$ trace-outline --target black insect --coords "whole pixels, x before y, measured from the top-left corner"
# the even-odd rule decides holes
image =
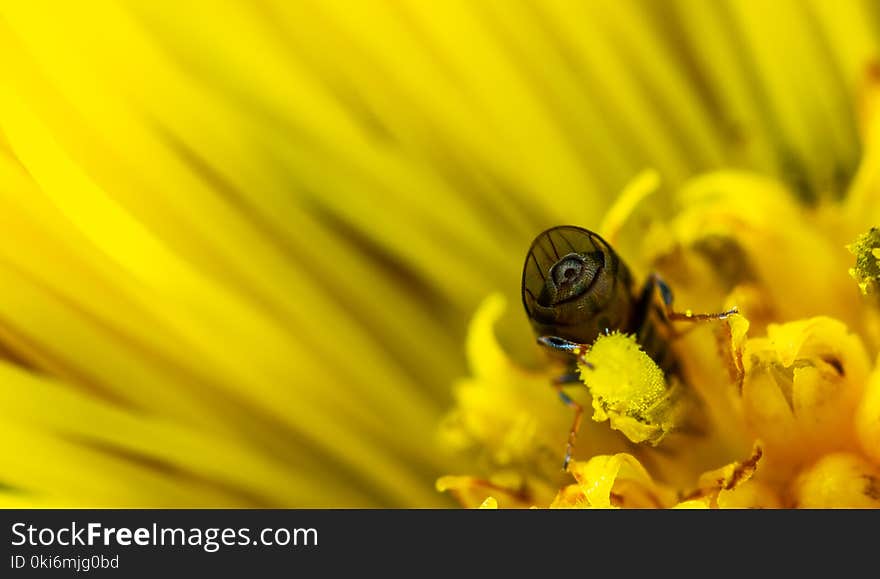
[[[643,349],[669,377],[679,372],[679,362],[669,344],[676,335],[671,322],[678,320],[692,321],[722,319],[734,313],[736,309],[716,314],[675,313],[672,308],[673,296],[671,289],[656,273],[652,273],[640,288],[636,287],[630,270],[607,242],[594,232],[576,226],[558,226],[540,233],[530,246],[523,269],[522,286],[523,304],[540,344],[570,361],[569,372],[555,380],[554,386],[563,402],[576,412],[566,447],[563,469],[568,467],[584,409],[563,391],[564,384],[579,382],[575,362],[599,336],[615,330],[634,335]]]

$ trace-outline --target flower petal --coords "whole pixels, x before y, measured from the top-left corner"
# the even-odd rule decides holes
[[[497,500],[493,497],[489,496],[480,504],[479,509],[498,509],[498,504]]]
[[[499,476],[491,480],[470,476],[454,476],[450,475],[439,478],[436,482],[435,486],[438,491],[451,493],[462,506],[466,508],[528,508],[536,503],[530,487],[523,479],[513,476]]]
[[[695,177],[678,192],[678,201],[682,209],[667,229],[660,227],[650,239],[646,236],[645,251],[677,291],[677,297],[686,299],[689,307],[717,307],[726,294],[737,285],[748,282],[761,288],[764,303],[772,307],[775,320],[789,320],[822,314],[835,316],[855,328],[861,320],[857,301],[839,298],[853,294],[853,285],[847,271],[851,257],[844,246],[850,240],[836,223],[816,225],[817,218],[807,212],[783,185],[767,177],[743,172],[723,171]],[[694,271],[691,262],[699,265],[702,271]]]
[[[629,454],[621,453],[613,455],[598,455],[586,462],[576,461],[570,464],[569,471],[574,477],[583,496],[583,504],[589,508],[614,508],[623,506],[631,508],[662,508],[674,504],[674,494],[655,482],[637,459]],[[569,503],[572,499],[572,489],[563,490]],[[559,495],[555,502],[560,502]]]
[[[826,456],[800,474],[794,485],[793,494],[795,506],[801,508],[880,508],[880,469],[857,455],[846,453],[837,453]]]
[[[699,484],[701,496],[693,500],[704,501],[712,508],[775,508],[779,506],[779,500],[767,485],[755,479],[754,476],[764,455],[761,442],[755,442],[751,455],[746,460],[731,463],[720,468],[703,474],[699,480]]]
[[[856,412],[855,422],[858,439],[864,453],[876,463],[880,465],[880,358],[867,383],[865,392]]]
[[[572,424],[572,411],[560,402],[551,387],[553,378],[564,371],[561,365],[552,365],[544,371],[528,371],[516,365],[498,343],[493,329],[505,306],[504,298],[498,293],[487,298],[478,309],[470,325],[467,340],[467,357],[473,376],[459,381],[454,388],[456,407],[441,425],[440,438],[446,448],[459,451],[474,447],[481,449],[496,467],[522,466],[555,481],[559,480],[565,442]],[[598,452],[613,452],[625,449],[623,438],[604,427],[589,422],[582,426],[575,455],[589,456]],[[585,398],[582,387],[580,392],[571,392],[572,397]]]
[[[744,415],[753,433],[765,442],[768,453],[774,459],[795,463],[814,458],[830,450],[852,448],[856,442],[853,424],[854,413],[868,376],[869,364],[865,348],[857,335],[850,333],[842,323],[830,318],[818,317],[780,325],[769,325],[767,338],[748,339],[744,358],[746,373],[743,384],[742,397]]]

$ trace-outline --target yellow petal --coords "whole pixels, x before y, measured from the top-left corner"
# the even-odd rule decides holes
[[[752,454],[744,461],[731,463],[720,468],[703,474],[700,478],[698,485],[702,489],[733,490],[750,479],[755,472],[764,453],[763,449],[760,443],[756,442],[753,448]]]
[[[726,331],[727,337],[725,352],[729,357],[728,362],[731,380],[736,381],[738,384],[742,379],[745,372],[745,368],[743,362],[743,357],[748,331],[750,327],[750,322],[746,317],[740,314],[734,314],[727,318],[723,327]]]
[[[489,496],[480,504],[479,509],[498,509],[498,504],[497,500],[493,497]]]
[[[560,489],[553,501],[548,507],[552,509],[578,508],[583,509],[590,508],[590,504],[587,500],[585,495],[580,486],[576,484],[571,484]]]
[[[750,456],[744,460],[731,463],[720,468],[703,474],[700,478],[698,485],[701,496],[693,500],[703,501],[711,507],[716,508],[775,508],[779,506],[779,500],[769,486],[755,479],[754,476],[764,455],[764,451],[760,442],[755,442]]]
[[[602,237],[611,245],[616,247],[618,235],[628,219],[632,216],[639,204],[647,197],[656,191],[660,184],[660,175],[654,170],[647,170],[638,174],[623,190],[606,213],[598,230]]]
[[[504,299],[499,293],[486,298],[477,311],[470,325],[467,340],[467,356],[473,375],[456,383],[454,390],[456,407],[446,418],[440,428],[440,440],[446,449],[460,451],[470,448],[479,448],[495,467],[521,466],[540,473],[550,480],[559,481],[565,445],[573,418],[572,410],[561,403],[552,387],[552,379],[564,371],[560,365],[553,365],[542,371],[527,371],[513,362],[497,341],[494,327],[505,307]],[[590,456],[599,452],[618,452],[626,446],[617,434],[597,424],[583,424],[575,451],[576,456]],[[582,387],[580,392],[571,392],[572,397],[584,399],[586,393]]]
[[[796,463],[835,449],[853,448],[855,444],[853,422],[855,409],[860,399],[869,371],[867,355],[859,337],[849,332],[843,324],[830,318],[819,317],[780,325],[769,325],[767,338],[748,339],[744,359],[746,370],[742,392],[744,417],[755,436],[763,440],[769,455],[778,460]]]
[[[857,436],[863,452],[877,464],[880,465],[880,358],[868,381],[863,397],[856,412],[855,421]]]
[[[804,471],[795,482],[793,489],[793,498],[795,506],[802,508],[880,508],[880,469],[857,455],[846,453],[836,453],[824,457],[815,464]]]
[[[744,509],[779,508],[783,505],[777,495],[770,486],[755,479],[751,479],[730,490],[721,490],[716,499],[717,507],[723,509]]]
[[[456,407],[441,424],[440,439],[447,448],[459,451],[478,444],[487,451],[493,464],[504,465],[530,461],[541,448],[560,447],[565,438],[566,416],[571,416],[558,401],[550,388],[551,374],[526,372],[515,365],[497,342],[493,327],[505,308],[505,300],[499,293],[486,298],[475,314],[469,328],[467,340],[467,356],[473,377],[459,381],[454,388]],[[552,420],[541,422],[539,416],[549,416]]]
[[[676,289],[677,299],[686,298],[690,307],[718,306],[723,297],[738,284],[747,282],[759,286],[766,302],[773,306],[776,320],[789,320],[819,315],[831,315],[856,328],[861,318],[857,301],[840,297],[853,295],[854,289],[847,270],[851,257],[843,245],[852,239],[837,237],[839,227],[831,225],[816,226],[814,219],[783,185],[767,177],[743,172],[723,171],[704,175],[690,180],[677,194],[682,209],[671,223],[668,235],[675,241],[653,248],[646,245],[644,252],[658,262],[681,262],[674,252],[682,252],[701,262],[710,272],[695,279],[690,271],[678,271],[673,267],[666,277]]]
[[[458,476],[448,475],[438,479],[435,486],[438,491],[451,493],[464,508],[486,508],[494,502],[495,508],[528,508],[533,505],[535,501],[527,484],[521,480],[516,480],[509,477],[501,477],[503,480],[489,480],[471,476]]]
[[[697,499],[691,499],[677,503],[673,508],[678,509],[712,509],[710,497],[702,497]]]
[[[569,471],[574,477],[583,496],[586,505],[591,508],[611,508],[621,506],[636,508],[662,508],[673,504],[673,495],[670,491],[655,483],[640,462],[632,455],[621,453],[613,455],[602,455],[594,457],[586,462],[576,461],[570,464]]]

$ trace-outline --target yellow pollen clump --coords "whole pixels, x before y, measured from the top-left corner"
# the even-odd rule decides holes
[[[846,248],[857,257],[855,266],[849,270],[850,275],[856,280],[863,295],[876,294],[878,287],[878,281],[880,281],[880,229],[873,227],[867,232],[861,235],[851,244]]]
[[[580,376],[591,392],[594,412],[593,419],[599,423],[608,419],[612,428],[621,432],[632,442],[647,442],[655,446],[671,431],[681,425],[682,412],[686,406],[683,391],[679,382],[667,383],[663,371],[640,347],[634,336],[620,333],[612,333],[598,338],[579,363]]]

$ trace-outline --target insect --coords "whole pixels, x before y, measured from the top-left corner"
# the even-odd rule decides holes
[[[676,335],[671,323],[678,320],[695,321],[723,319],[736,312],[736,308],[716,314],[679,313],[672,310],[673,292],[657,273],[651,273],[640,288],[636,287],[630,270],[609,244],[594,232],[575,226],[557,226],[543,232],[535,238],[526,256],[522,279],[522,297],[524,306],[539,343],[569,362],[567,373],[554,380],[553,385],[563,402],[574,410],[575,415],[566,446],[563,468],[567,470],[584,409],[563,391],[564,385],[579,382],[576,366],[577,360],[599,336],[615,330],[634,335],[642,348],[668,376],[679,373],[679,362],[670,344]]]

